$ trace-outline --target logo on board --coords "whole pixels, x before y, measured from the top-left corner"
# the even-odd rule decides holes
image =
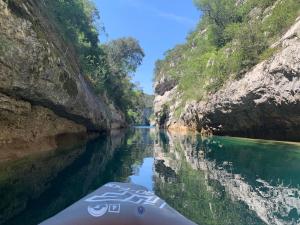
[[[94,195],[84,200],[96,206],[88,206],[88,213],[94,217],[99,217],[103,216],[107,213],[112,213],[119,214],[121,211],[121,203],[130,203],[138,205],[149,205],[157,207],[163,209],[167,204],[163,201],[152,192],[144,190],[136,190],[129,188],[125,188],[115,184],[108,184],[104,186],[111,188],[111,190],[102,194],[98,195]],[[110,191],[114,189],[116,191]]]

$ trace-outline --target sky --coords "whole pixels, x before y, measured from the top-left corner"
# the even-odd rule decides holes
[[[133,78],[134,82],[138,82],[146,94],[153,94],[152,79],[153,81],[153,73],[156,60],[163,58],[164,52],[172,48],[177,44],[184,43],[187,34],[195,28],[200,18],[200,13],[193,4],[193,0],[93,0],[100,12],[101,18],[101,23],[105,26],[106,34],[99,37],[102,43],[118,38],[131,36],[138,40],[146,55],[142,64]]]

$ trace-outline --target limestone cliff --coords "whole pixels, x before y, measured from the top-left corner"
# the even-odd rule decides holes
[[[168,82],[165,84],[166,89],[162,91],[162,82],[155,83],[155,87],[159,87],[159,91],[156,91],[155,112],[158,119],[157,123],[161,126],[165,126],[170,129],[175,128],[181,128],[195,130],[207,134],[227,135],[277,139],[299,141],[300,139],[300,18],[298,18],[295,23],[281,39],[271,47],[278,49],[274,55],[268,59],[255,66],[249,71],[240,80],[229,79],[220,90],[213,94],[209,94],[204,100],[187,103],[183,110],[178,117],[174,117],[174,109],[173,105],[180,102],[179,94],[176,90],[176,86],[170,89]],[[167,114],[162,117],[161,114]],[[165,119],[161,121],[161,117]]]
[[[177,89],[177,84],[175,80],[171,78],[164,76],[163,75],[161,79],[157,81],[156,81],[154,85],[155,92],[154,107],[154,112],[156,119],[156,125],[161,128],[169,128],[172,122],[177,120],[175,116],[175,111],[177,104],[178,100],[180,103],[180,95]]]
[[[73,133],[91,131],[101,132],[114,128],[125,126],[124,116],[103,98],[99,98],[92,90],[80,72],[78,61],[73,49],[69,44],[64,42],[56,28],[48,17],[46,7],[43,2],[38,0],[18,1],[6,1],[0,0],[0,113],[0,142],[11,142],[15,139],[28,140],[65,133]]]

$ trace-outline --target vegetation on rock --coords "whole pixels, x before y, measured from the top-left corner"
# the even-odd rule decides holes
[[[129,112],[130,114],[130,118],[134,119],[133,120],[133,124],[137,125],[146,126],[150,125],[151,118],[153,115],[153,106],[154,96],[152,95],[144,94],[142,100],[141,104],[137,106],[135,112],[134,110],[130,110]]]
[[[132,83],[132,76],[138,67],[142,62],[144,55],[143,49],[139,45],[138,41],[133,38],[121,38],[110,42],[106,44],[100,44],[99,37],[100,32],[104,32],[104,27],[99,24],[100,14],[91,0],[44,0],[50,14],[66,42],[71,43],[77,53],[80,64],[80,68],[83,75],[89,80],[97,94],[104,96],[108,96],[108,98],[113,100],[114,104],[124,113],[128,122],[132,123],[135,119],[132,112],[139,113],[139,108],[143,107],[143,93],[137,85]]]
[[[213,93],[220,89],[227,79],[239,79],[256,64],[272,55],[277,49],[269,48],[275,41],[295,20],[299,13],[300,5],[298,0],[250,0],[246,1],[226,0],[195,0],[195,4],[203,14],[200,22],[195,30],[188,35],[186,43],[166,52],[163,60],[156,61],[155,80],[159,80],[163,77],[170,77],[179,81],[178,87],[182,94],[183,106],[186,101],[195,100],[199,101],[206,97],[209,93]]]

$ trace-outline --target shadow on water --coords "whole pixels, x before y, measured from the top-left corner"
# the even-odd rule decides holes
[[[1,214],[0,221],[5,224],[24,224],[24,220],[28,225],[37,223],[65,208],[101,185],[105,182],[106,176],[99,177],[99,174],[103,174],[107,165],[114,155],[114,151],[124,142],[124,133],[119,133],[107,138],[99,138],[73,148],[56,150],[56,151],[37,154],[19,160],[6,162],[0,166],[0,197],[2,200],[0,203],[0,210]],[[66,140],[58,140],[62,142]],[[5,219],[8,222],[4,223]]]
[[[87,143],[79,144],[72,148],[66,148],[62,143],[71,140],[65,137],[56,141],[62,142],[60,150],[37,153],[21,158],[0,163],[0,224],[11,225],[22,225],[26,220],[26,225],[36,224],[57,213],[105,183],[113,181],[138,183],[145,186],[167,201],[174,208],[190,219],[201,225],[216,224],[228,225],[275,224],[300,224],[300,146],[281,143],[222,137],[205,138],[195,135],[172,134],[143,127],[143,129],[137,128],[124,132],[116,133],[109,137],[95,139]]]

